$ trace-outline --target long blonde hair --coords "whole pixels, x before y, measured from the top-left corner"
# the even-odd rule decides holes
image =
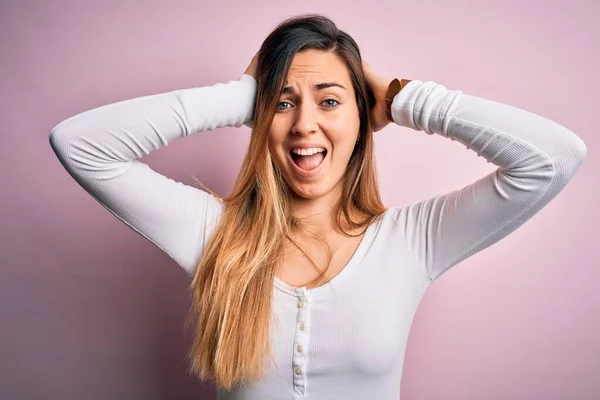
[[[193,295],[191,311],[197,317],[190,359],[191,372],[202,379],[212,380],[218,387],[229,390],[238,383],[247,383],[263,378],[267,361],[272,358],[270,328],[273,285],[277,265],[281,262],[284,240],[290,233],[302,230],[302,222],[291,214],[292,194],[268,149],[268,137],[270,124],[293,57],[297,52],[308,49],[329,51],[339,56],[347,66],[356,96],[360,120],[359,137],[343,178],[343,193],[335,209],[335,217],[338,231],[349,235],[342,226],[342,220],[352,229],[365,228],[386,210],[380,199],[374,156],[374,146],[369,114],[375,102],[373,94],[366,82],[362,67],[361,54],[355,41],[328,18],[317,14],[304,14],[283,20],[267,37],[259,50],[257,72],[257,91],[250,144],[231,195],[223,200],[225,207],[218,225],[205,249],[190,286]],[[357,221],[352,218],[359,215],[364,217]]]

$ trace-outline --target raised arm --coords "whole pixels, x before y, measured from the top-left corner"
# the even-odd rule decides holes
[[[121,101],[86,111],[62,121],[51,130],[49,141],[60,162],[81,187],[115,216],[164,251],[191,276],[194,272],[203,250],[216,226],[224,207],[221,201],[205,191],[177,182],[158,173],[137,159],[175,140],[199,132],[213,130],[220,127],[250,125],[253,115],[257,80],[245,73],[239,79],[213,85],[179,90]]]
[[[396,124],[432,135],[436,134],[461,143],[474,153],[499,167],[495,171],[460,189],[394,210],[394,220],[405,234],[405,241],[432,282],[457,263],[497,242],[519,227],[539,211],[563,189],[580,166],[587,152],[585,143],[570,130],[546,118],[505,104],[466,94],[458,90],[447,90],[444,86],[431,81],[424,82],[412,80],[395,96],[392,105],[392,116]]]

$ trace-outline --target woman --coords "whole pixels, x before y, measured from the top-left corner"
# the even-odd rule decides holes
[[[502,239],[540,211],[572,178],[587,153],[583,140],[566,128],[533,113],[446,88],[432,81],[402,80],[403,85],[378,75],[362,59],[356,42],[326,17],[308,13],[283,21],[266,39],[246,70],[237,80],[126,100],[87,111],[59,123],[50,134],[50,143],[64,167],[85,190],[117,217],[163,250],[190,274],[197,329],[191,355],[192,370],[200,377],[214,380],[221,399],[398,399],[406,341],[417,305],[430,284],[457,263]],[[384,207],[379,196],[373,150],[373,134],[391,123],[454,140],[499,168],[462,189],[406,206]],[[225,199],[160,175],[136,159],[181,137],[225,127],[252,126],[249,148],[231,195]]]

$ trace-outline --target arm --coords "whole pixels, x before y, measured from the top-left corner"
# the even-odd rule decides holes
[[[203,250],[216,226],[224,207],[221,201],[205,191],[177,182],[158,173],[137,159],[175,140],[195,133],[228,126],[238,127],[252,120],[257,81],[251,76],[244,73],[239,79],[209,86],[185,89],[121,101],[86,111],[62,121],[51,130],[49,140],[52,148],[63,166],[83,189],[115,216],[164,251],[192,276]]]
[[[394,210],[394,220],[404,233],[407,245],[415,255],[428,277],[433,281],[455,264],[499,241],[531,218],[561,191],[577,171],[587,152],[586,144],[570,130],[552,121],[535,114],[497,102],[465,94],[457,90],[451,91],[431,81],[424,82],[412,80],[395,96],[392,105],[392,116],[396,124],[432,135],[436,134],[462,144],[468,149],[499,167],[495,171],[460,189]]]

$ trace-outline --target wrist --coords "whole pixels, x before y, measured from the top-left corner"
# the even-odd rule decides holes
[[[386,91],[385,100],[385,107],[386,117],[389,122],[394,122],[391,108],[393,101],[395,97],[411,80],[405,79],[398,80],[400,79],[394,78],[389,84]]]

